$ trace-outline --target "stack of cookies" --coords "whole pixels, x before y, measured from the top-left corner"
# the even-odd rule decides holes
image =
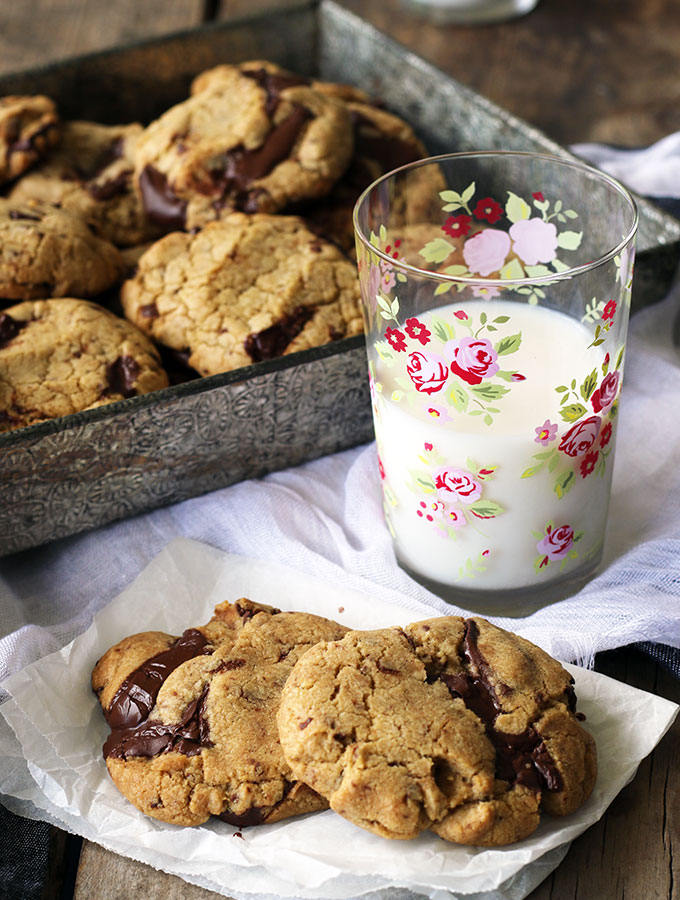
[[[174,825],[199,825],[214,815],[237,827],[267,823],[329,807],[355,824],[385,838],[411,839],[427,828],[449,842],[482,846],[506,845],[525,838],[538,827],[541,812],[562,816],[575,811],[590,795],[597,775],[594,738],[580,725],[572,679],[562,666],[534,645],[479,618],[444,617],[378,631],[351,631],[332,621],[302,612],[284,612],[243,599],[219,605],[208,625],[187,630],[180,638],[155,631],[130,636],[109,649],[93,669],[92,684],[112,732],[103,747],[108,771],[121,793],[145,814]]]
[[[112,126],[82,121],[60,122],[55,104],[46,96],[0,98],[0,232],[0,432],[162,388],[172,381],[215,374],[362,332],[358,282],[353,257],[352,208],[360,192],[382,173],[427,154],[408,123],[385,111],[354,87],[300,78],[267,61],[235,65],[221,65],[196,77],[189,96],[146,127],[136,123]]]

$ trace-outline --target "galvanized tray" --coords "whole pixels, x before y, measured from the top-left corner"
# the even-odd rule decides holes
[[[0,552],[1,556],[350,447],[373,437],[363,338],[352,338],[314,349],[0,435]],[[0,94],[43,92],[57,99],[64,118],[88,118],[103,122],[148,121],[187,95],[191,77],[211,65],[265,57],[299,73],[356,84],[383,99],[387,106],[411,122],[432,152],[487,148],[537,150],[569,158],[570,154],[536,130],[467,89],[330,0],[323,0],[234,22],[218,24],[108,52],[99,53],[0,78]],[[645,201],[640,201],[641,221],[633,303],[639,306],[660,298],[667,290],[680,254],[680,222]]]

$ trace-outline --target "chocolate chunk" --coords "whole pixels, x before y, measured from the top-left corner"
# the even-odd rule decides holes
[[[162,227],[169,229],[183,229],[186,221],[186,201],[176,196],[169,186],[166,176],[152,166],[146,165],[139,178],[139,187],[141,192],[143,205],[147,216],[150,221]]]
[[[141,368],[135,359],[129,356],[117,357],[115,361],[107,366],[106,374],[108,385],[106,393],[111,394],[121,394],[124,398],[129,398],[136,395],[136,391],[134,383],[141,370]]]
[[[269,116],[273,116],[280,99],[280,92],[287,88],[299,86],[307,86],[311,83],[308,79],[288,73],[271,73],[263,69],[251,70],[241,72],[244,76],[256,81],[259,85],[265,89],[267,95],[266,106],[266,110]]]
[[[51,131],[57,127],[54,122],[48,122],[27,137],[17,140],[10,144],[7,151],[8,156],[16,152],[36,151],[39,140],[47,135]]]
[[[230,193],[241,195],[239,204],[242,208],[248,199],[247,192],[252,182],[263,177],[272,171],[277,164],[288,157],[300,134],[304,125],[312,116],[308,110],[300,106],[295,106],[293,112],[281,123],[273,127],[261,145],[249,151],[240,146],[227,153],[225,169],[213,172],[213,179],[223,195]]]
[[[493,744],[496,752],[496,777],[511,783],[518,783],[536,791],[545,787],[548,791],[560,791],[563,786],[563,781],[553,759],[539,734],[531,727],[521,734],[512,734],[499,731],[495,727],[495,722],[502,709],[496,692],[489,680],[490,668],[480,651],[477,642],[479,630],[475,621],[470,619],[465,622],[463,650],[470,672],[442,675],[441,679],[446,685],[452,696],[461,698],[468,709],[475,713],[485,726],[487,735]],[[507,686],[500,684],[499,690],[510,691]]]
[[[175,751],[187,756],[197,755],[203,747],[211,747],[208,724],[203,714],[203,708],[208,691],[207,687],[201,695],[188,705],[178,723],[169,725],[156,721],[146,721],[132,728],[114,730],[104,745],[103,752],[105,758],[114,758],[127,759],[133,757],[153,757],[166,752]]]
[[[126,678],[118,689],[105,713],[107,721],[112,729],[130,728],[139,724],[147,718],[156,701],[158,691],[172,671],[184,662],[197,656],[205,651],[207,640],[201,632],[195,629],[189,629],[166,650],[146,661]]]
[[[26,212],[15,209],[9,209],[9,218],[13,220],[20,220],[22,219],[34,221],[41,221],[41,216],[39,215],[30,214]]]
[[[156,303],[151,303],[140,307],[139,311],[140,317],[148,319],[153,319],[158,317],[159,313]]]
[[[315,311],[313,307],[301,307],[296,308],[292,313],[268,328],[256,334],[252,334],[247,337],[244,343],[245,350],[254,362],[275,358],[282,355],[290,343],[303,329],[306,324],[313,316]]]
[[[239,827],[263,824],[265,817],[266,811],[258,807],[253,807],[246,812],[240,815],[232,813],[228,811],[222,813],[217,817],[230,824]]]
[[[28,323],[15,320],[8,313],[0,313],[0,348],[7,346],[19,333]]]

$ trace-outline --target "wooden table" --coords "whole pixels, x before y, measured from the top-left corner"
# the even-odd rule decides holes
[[[457,79],[537,126],[561,144],[598,140],[629,146],[644,145],[680,128],[680,5],[673,0],[542,0],[532,14],[504,25],[466,28],[431,26],[404,10],[399,0],[343,0],[346,5]],[[648,759],[643,762],[634,781],[617,797],[604,818],[574,843],[560,868],[532,893],[530,900],[679,900],[680,870],[677,853],[680,837],[680,720]],[[197,25],[201,22],[289,4],[292,0],[7,0],[0,4],[0,72],[29,68],[47,61]],[[205,900],[218,896],[87,843],[53,829],[51,852],[52,869],[44,900],[126,900],[133,897],[148,900]],[[630,649],[600,655],[597,670],[680,703],[680,683],[659,666]]]

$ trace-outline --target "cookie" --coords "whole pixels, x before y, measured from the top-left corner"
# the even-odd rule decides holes
[[[49,204],[36,201],[20,203],[0,199],[0,298],[21,300],[68,296],[89,298],[107,289],[122,278],[124,267],[119,251],[109,242],[102,238],[80,217]]]
[[[188,364],[202,375],[219,373],[359,333],[363,328],[359,303],[359,289],[355,266],[334,246],[311,233],[297,217],[233,213],[218,222],[212,223],[196,234],[172,233],[159,241],[139,259],[136,276],[123,284],[121,298],[125,315],[160,344],[185,354]]]
[[[167,229],[197,228],[221,216],[223,211],[276,212],[294,201],[326,194],[348,165],[352,150],[352,132],[348,111],[342,103],[313,89],[303,80],[271,65],[220,66],[218,72],[206,73],[190,97],[150,124],[138,141],[135,152],[137,183],[148,217]]]
[[[354,133],[354,153],[348,169],[329,195],[303,214],[310,227],[337,243],[347,253],[354,255],[354,233],[352,217],[353,208],[361,193],[376,179],[392,170],[427,156],[427,151],[410,126],[397,116],[367,103],[351,100],[345,103],[351,115]]]
[[[161,367],[158,353],[145,336],[133,325],[91,302],[77,299],[63,298],[25,302],[0,311],[0,432],[12,430],[165,387],[168,383],[167,375]]]
[[[477,618],[442,617],[400,628],[348,633],[341,641],[317,644],[296,664],[283,691],[277,720],[284,754],[295,775],[329,800],[330,807],[361,827],[388,838],[410,839],[427,827],[451,842],[487,846],[503,845],[529,836],[539,824],[540,808],[557,815],[571,813],[590,795],[596,776],[595,742],[576,720],[572,678],[558,663],[533,644]]]
[[[282,686],[298,657],[316,641],[339,639],[347,630],[331,621],[306,613],[284,612],[242,599],[233,604],[221,603],[207,626],[187,630],[180,638],[155,631],[130,637],[108,650],[94,669],[92,682],[112,731],[103,748],[109,774],[122,794],[142,812],[161,821],[184,826],[199,825],[215,815],[236,826],[276,822],[292,815],[326,808],[325,800],[293,776],[280,751],[275,715]]]
[[[100,234],[119,247],[138,245],[161,236],[162,229],[148,221],[138,195],[133,186],[134,150],[136,142],[144,129],[137,123],[109,126],[87,121],[64,122],[59,144],[42,163],[17,182],[9,196],[10,200],[21,202],[36,199],[60,205],[62,209],[74,213],[96,225]]]
[[[32,96],[10,96],[0,97],[0,185],[19,176],[38,161],[59,138],[59,120],[55,104],[47,96],[36,95]]]

